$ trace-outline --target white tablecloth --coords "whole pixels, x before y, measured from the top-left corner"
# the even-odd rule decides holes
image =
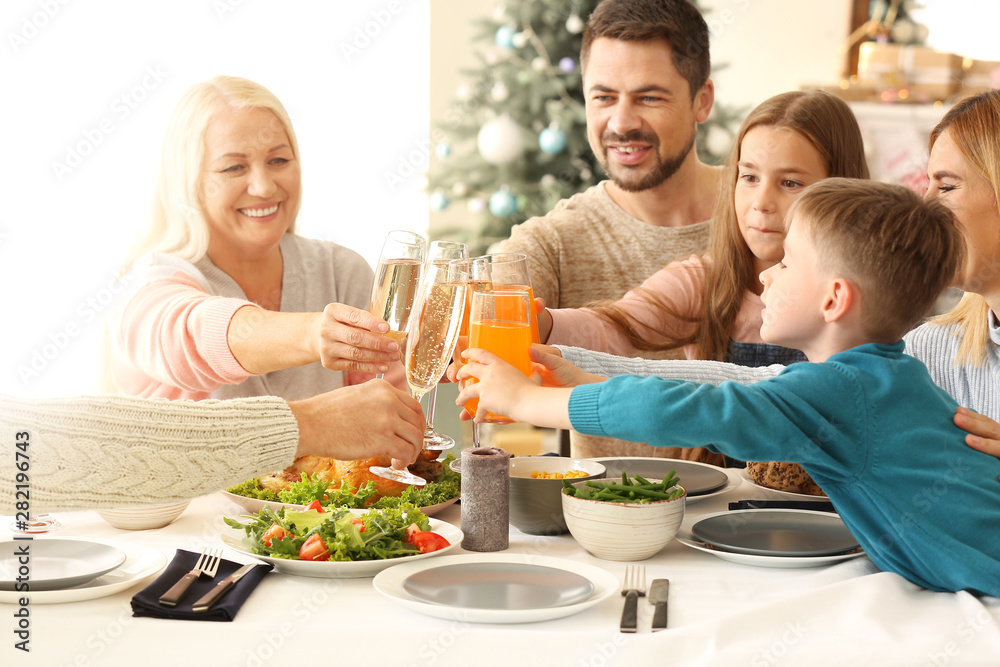
[[[651,633],[652,607],[641,598],[638,634],[618,633],[622,599],[616,595],[587,610],[566,618],[534,624],[474,624],[433,618],[411,611],[375,592],[370,579],[337,580],[296,577],[274,572],[267,576],[231,623],[177,621],[132,617],[129,601],[140,587],[101,599],[62,604],[30,605],[31,653],[14,650],[15,605],[0,604],[0,665],[89,666],[141,665],[252,666],[275,664],[442,665],[498,664],[587,666],[618,665],[892,665],[1000,665],[1000,599],[925,591],[892,574],[878,572],[866,557],[827,567],[803,569],[770,569],[730,563],[675,542],[645,563],[648,578],[670,578],[669,630]],[[192,550],[219,546],[223,515],[236,517],[243,511],[219,493],[195,499],[176,522],[162,529],[132,532],[112,528],[93,511],[57,514],[64,527],[52,536],[91,537],[154,547],[170,559],[177,547]],[[571,536],[535,537],[511,529],[509,553],[537,553],[604,567],[621,579],[626,564],[595,559],[578,546]],[[761,497],[760,492],[746,485],[687,506],[685,526],[707,513],[726,509],[729,500]],[[454,505],[435,517],[459,525],[460,506]],[[227,549],[228,559],[247,560]]]

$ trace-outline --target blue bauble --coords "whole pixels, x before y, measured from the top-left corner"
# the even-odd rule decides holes
[[[436,155],[440,158],[446,158],[450,156],[451,152],[451,147],[449,143],[445,142],[440,142],[435,147],[435,151]]]
[[[515,48],[514,39],[516,31],[512,25],[502,25],[495,33],[495,43],[502,48],[511,50]]]
[[[489,209],[492,214],[499,218],[504,218],[513,215],[517,210],[517,202],[515,196],[508,190],[497,190],[491,196],[489,202]]]
[[[558,63],[560,70],[566,73],[571,73],[575,71],[576,67],[576,63],[574,59],[570,57],[563,57]]]
[[[566,148],[567,142],[566,134],[560,129],[556,127],[547,127],[539,134],[539,146],[542,151],[549,154],[557,154],[561,152]]]
[[[436,211],[445,211],[450,205],[451,201],[443,191],[434,191],[429,198],[429,204],[431,208]]]

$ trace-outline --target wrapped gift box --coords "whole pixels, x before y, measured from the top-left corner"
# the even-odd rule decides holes
[[[859,50],[858,77],[861,82],[886,89],[908,88],[910,96],[915,101],[929,101],[946,99],[960,90],[963,72],[961,56],[920,46],[908,46],[867,42],[860,45]]]
[[[964,69],[962,94],[976,94],[987,90],[1000,88],[1000,61],[990,61],[970,59],[964,59]]]

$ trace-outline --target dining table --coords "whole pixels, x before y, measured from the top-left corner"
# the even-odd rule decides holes
[[[500,557],[557,559],[569,569],[601,568],[621,583],[628,565],[644,565],[647,584],[657,578],[669,579],[668,627],[652,632],[653,604],[640,597],[636,633],[619,632],[623,601],[619,591],[574,614],[542,621],[492,623],[426,615],[375,590],[372,578],[314,578],[273,571],[266,575],[230,623],[133,617],[130,599],[156,576],[155,571],[127,589],[91,599],[30,605],[30,652],[15,649],[18,605],[0,603],[0,636],[4,637],[0,664],[57,667],[168,665],[235,667],[269,665],[557,665],[589,667],[608,665],[747,665],[754,667],[786,665],[888,665],[923,666],[1000,664],[1000,598],[927,591],[894,573],[880,572],[865,555],[817,567],[764,567],[726,560],[673,540],[655,556],[632,564],[595,558],[568,535],[528,535],[510,526],[508,549],[497,552],[468,552],[458,545],[447,553],[487,562]],[[246,563],[253,559],[223,544],[224,517],[238,518],[246,511],[220,492],[194,498],[177,520],[162,528],[130,531],[113,528],[94,511],[57,513],[61,529],[33,539],[76,538],[159,552],[167,563],[178,549],[222,548],[225,559]],[[682,532],[702,517],[728,510],[730,502],[761,497],[761,491],[729,472],[731,482],[722,492],[686,502]],[[443,508],[434,518],[461,527],[461,504]]]

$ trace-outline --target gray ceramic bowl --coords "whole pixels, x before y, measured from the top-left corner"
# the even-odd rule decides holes
[[[509,479],[509,523],[524,533],[536,535],[556,535],[568,532],[562,509],[561,490],[563,486],[563,479],[544,479],[532,478],[532,472],[557,473],[564,474],[573,470],[581,470],[589,474],[585,477],[571,479],[577,481],[606,477],[605,465],[591,460],[549,456],[527,456],[510,459]]]

